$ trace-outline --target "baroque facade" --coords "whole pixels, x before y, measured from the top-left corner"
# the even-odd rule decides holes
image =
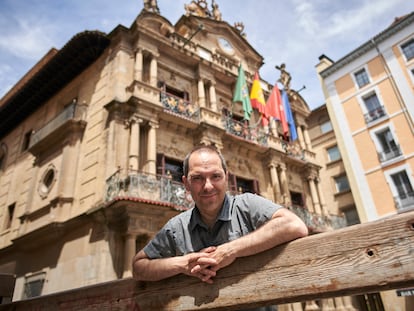
[[[209,10],[203,1],[192,2],[186,6],[186,12],[174,25],[163,17],[155,1],[144,1],[144,8],[130,27],[118,26],[109,34],[88,31],[77,34],[60,50],[52,50],[0,101],[0,272],[17,276],[12,300],[18,300],[131,276],[131,258],[161,227],[168,219],[181,211],[192,207],[192,201],[181,182],[181,162],[194,145],[214,143],[227,160],[230,176],[229,191],[235,193],[248,191],[260,194],[291,209],[303,218],[313,234],[344,226],[343,218],[328,211],[319,174],[321,168],[312,149],[307,122],[310,111],[304,99],[295,90],[287,89],[297,128],[298,140],[292,141],[280,134],[275,122],[266,130],[260,126],[257,111],[249,122],[243,120],[242,104],[231,102],[239,65],[244,69],[249,85],[264,59],[248,42],[241,22],[231,26],[223,20],[216,4]],[[273,87],[262,80],[266,96]]]

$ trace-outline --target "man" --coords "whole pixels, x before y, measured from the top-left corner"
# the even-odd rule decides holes
[[[213,146],[199,146],[192,150],[186,157],[183,164],[184,175],[182,179],[186,189],[190,192],[195,203],[195,207],[172,218],[167,223],[145,247],[137,253],[133,260],[133,275],[136,280],[155,281],[170,277],[181,273],[198,278],[202,281],[211,284],[218,271],[234,262],[236,258],[248,256],[259,253],[284,243],[308,235],[307,226],[292,212],[260,196],[248,193],[232,196],[226,194],[228,179],[227,167],[224,158]]]

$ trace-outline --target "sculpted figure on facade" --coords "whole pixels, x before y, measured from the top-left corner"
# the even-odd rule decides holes
[[[203,17],[207,17],[211,16],[211,12],[208,9],[206,0],[200,0],[194,1],[194,0],[189,3],[191,4],[185,4],[184,7],[186,11],[186,16],[193,15]]]
[[[278,80],[284,87],[284,88],[287,92],[290,88],[290,85],[291,77],[290,73],[286,71],[286,66],[283,62],[280,66],[277,65],[274,67],[280,71],[280,77]]]
[[[157,2],[157,0],[144,0],[144,9],[147,11],[155,12],[156,13],[160,13],[159,8]]]
[[[222,16],[220,11],[219,8],[218,4],[213,0],[212,5],[212,13],[213,17],[215,20],[220,21],[222,20]]]

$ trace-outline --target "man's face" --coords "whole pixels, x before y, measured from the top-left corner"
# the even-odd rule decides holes
[[[201,214],[206,213],[212,215],[217,214],[220,210],[222,206],[227,188],[227,174],[225,173],[221,163],[220,157],[215,153],[211,151],[200,150],[193,153],[189,159],[189,171],[187,177],[183,176],[183,181],[187,189],[191,194]]]

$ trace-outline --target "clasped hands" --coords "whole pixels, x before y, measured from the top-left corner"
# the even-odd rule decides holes
[[[232,255],[227,245],[225,244],[218,246],[211,246],[194,253],[187,254],[186,256],[188,260],[187,268],[185,274],[195,277],[199,278],[200,280],[209,284],[212,284],[213,282],[212,278],[216,276],[216,272],[220,269],[231,264],[235,259],[236,257]]]

